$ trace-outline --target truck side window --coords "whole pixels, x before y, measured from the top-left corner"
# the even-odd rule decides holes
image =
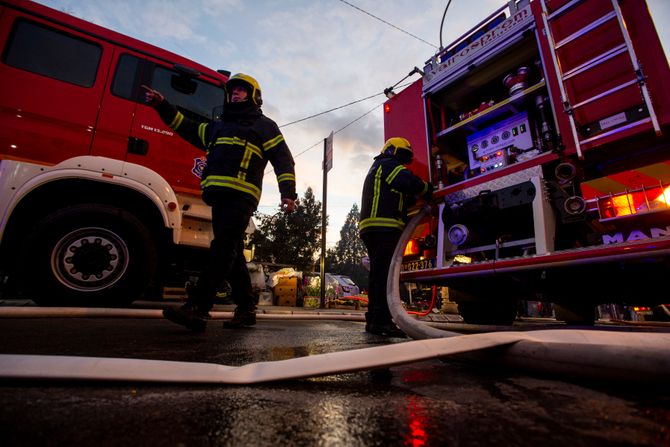
[[[192,79],[197,85],[194,94],[188,94],[180,92],[174,89],[171,82],[173,76],[179,76],[177,72],[161,66],[155,66],[151,82],[152,87],[164,94],[167,100],[179,108],[182,112],[196,119],[203,119],[212,120],[219,117],[215,114],[221,111],[225,98],[225,91],[223,86],[216,86],[202,81],[198,79]]]
[[[22,20],[16,22],[7,46],[4,52],[2,60],[8,65],[62,81],[83,87],[90,87],[94,84],[103,48],[96,44],[32,22]]]
[[[142,102],[141,93],[137,84],[141,73],[138,69],[141,61],[138,57],[127,54],[121,55],[114,75],[114,79],[111,90],[113,94],[124,98],[138,102]]]
[[[196,120],[210,120],[217,119],[221,114],[225,97],[225,91],[223,87],[210,84],[195,78],[188,82],[193,82],[194,88],[192,93],[185,93],[174,88],[173,78],[179,76],[178,72],[130,54],[123,54],[119,58],[111,90],[114,95],[136,102],[143,103],[145,98],[139,85],[147,84],[161,92],[164,96],[184,114]]]

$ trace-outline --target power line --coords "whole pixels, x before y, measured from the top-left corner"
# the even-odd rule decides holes
[[[383,101],[382,103],[376,105],[363,114],[348,123],[339,129],[333,132],[333,134],[337,134],[348,127],[366,116],[382,105],[383,105]],[[315,143],[301,152],[293,156],[294,159],[307,152],[315,147],[320,144],[323,144],[323,139],[321,139]],[[265,176],[266,175],[273,171],[271,167],[270,169],[265,172]]]
[[[325,111],[296,120],[279,126],[281,128],[307,120],[327,113],[361,102],[375,97],[384,94],[381,92],[376,94],[357,100],[351,102]]]
[[[295,121],[290,123],[285,124],[278,127],[284,127],[295,123],[300,122],[343,108],[372,98],[384,93],[378,93],[365,98],[353,101],[347,104],[330,109]],[[336,134],[358,121],[382,105],[383,105],[383,102],[376,105],[372,108],[333,133]],[[321,139],[308,148],[293,156],[294,159],[312,149],[324,141]],[[398,86],[393,86],[401,88],[410,84],[409,82]],[[265,172],[267,176],[272,170],[271,168]]]
[[[344,0],[340,0],[341,2],[346,4],[372,17],[377,20],[402,32],[432,47],[437,49],[437,46],[421,38],[402,29],[374,15],[348,2]]]

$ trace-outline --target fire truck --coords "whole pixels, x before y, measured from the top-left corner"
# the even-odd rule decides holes
[[[410,235],[399,277],[404,282],[447,287],[466,323],[510,324],[515,318],[519,299],[554,304],[558,318],[574,324],[593,324],[598,304],[654,305],[668,302],[667,279],[670,275],[670,70],[646,3],[641,0],[519,0],[506,3],[457,40],[432,56],[419,71],[423,77],[397,93],[387,88],[388,101],[384,105],[385,137],[402,136],[412,141],[416,157],[410,168],[437,187],[433,199]]]
[[[24,295],[43,305],[69,304],[94,306],[127,304],[141,296],[158,297],[167,285],[183,287],[187,275],[200,269],[212,236],[210,211],[200,198],[199,177],[205,163],[204,153],[185,142],[162,123],[156,111],[144,104],[141,85],[145,84],[162,92],[185,115],[199,119],[215,119],[222,111],[229,72],[212,70],[186,58],[31,1],[0,1],[0,269],[5,296]]]

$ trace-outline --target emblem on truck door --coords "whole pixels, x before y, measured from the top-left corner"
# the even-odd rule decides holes
[[[194,164],[191,172],[196,176],[196,177],[201,178],[204,170],[206,166],[206,158],[204,155],[193,159],[194,160]]]

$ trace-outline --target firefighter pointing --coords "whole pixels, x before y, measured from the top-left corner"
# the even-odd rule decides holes
[[[297,198],[293,157],[276,123],[264,115],[260,107],[262,103],[261,88],[253,77],[240,73],[231,77],[226,84],[228,94],[221,121],[197,122],[189,119],[168,102],[160,92],[145,86],[145,101],[158,112],[162,120],[185,140],[206,152],[207,163],[201,177],[202,198],[212,209],[212,224],[214,237],[210,245],[209,261],[196,286],[188,289],[188,300],[181,308],[166,308],[162,314],[171,321],[195,331],[204,331],[216,292],[228,278],[232,287],[232,298],[236,305],[232,320],[224,322],[224,327],[237,328],[256,325],[256,303],[243,252],[243,241],[248,223],[260,200],[264,170],[268,162],[273,166],[281,196],[281,208],[288,213],[293,212]]]
[[[407,208],[413,204],[415,197],[429,199],[433,191],[432,184],[425,182],[405,167],[413,161],[413,152],[409,141],[405,138],[395,137],[387,140],[380,154],[376,156],[364,182],[359,230],[360,236],[366,246],[370,261],[368,307],[366,314],[366,331],[378,335],[397,337],[405,337],[404,333],[393,323],[386,296],[386,283],[394,251],[403,231],[407,217]]]

